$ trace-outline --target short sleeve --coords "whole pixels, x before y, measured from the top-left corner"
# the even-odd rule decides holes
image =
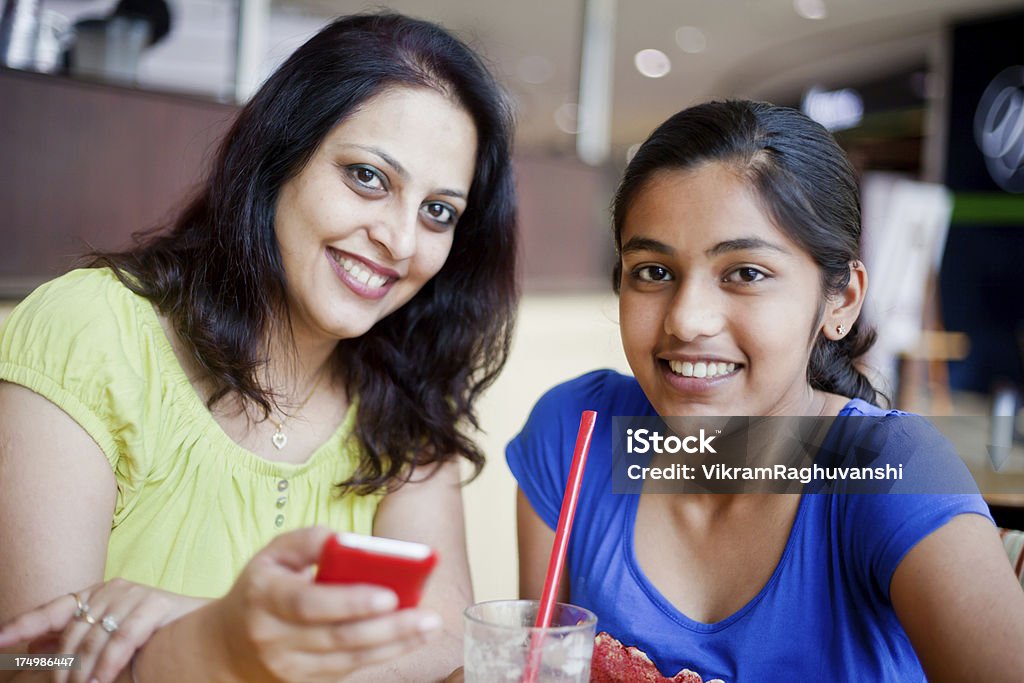
[[[120,462],[128,434],[138,430],[132,408],[143,402],[139,346],[140,332],[135,297],[108,270],[77,270],[39,287],[15,308],[0,327],[0,380],[21,385],[41,395],[59,407],[86,431],[104,453],[115,471],[130,464]]]
[[[556,528],[580,422],[584,410],[595,410],[601,420],[617,415],[651,415],[653,411],[634,378],[607,369],[593,371],[554,387],[538,400],[522,430],[506,447],[506,457],[510,470],[538,516],[552,529]],[[587,470],[593,470],[594,452]]]
[[[562,493],[568,473],[567,465],[561,456],[565,451],[563,446],[567,426],[563,418],[567,413],[565,406],[572,394],[568,385],[561,385],[549,391],[538,400],[521,432],[511,440],[506,449],[506,461],[519,486],[540,518],[551,528],[555,529],[559,517]]]
[[[845,532],[853,549],[856,568],[866,582],[879,594],[889,600],[889,588],[893,574],[908,552],[919,542],[957,516],[963,514],[978,514],[992,520],[987,504],[973,485],[969,472],[952,445],[921,416],[903,415],[886,417],[879,422],[875,438],[885,443],[883,451],[890,451],[892,458],[882,455],[886,461],[896,459],[916,465],[908,471],[927,475],[928,482],[909,486],[908,490],[926,490],[930,493],[887,493],[850,495],[845,498],[846,514]],[[965,478],[971,482],[973,491],[966,491]]]

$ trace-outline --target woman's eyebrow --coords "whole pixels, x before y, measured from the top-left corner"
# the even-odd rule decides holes
[[[779,245],[757,237],[744,237],[720,242],[710,249],[706,250],[705,254],[710,257],[720,255],[728,252],[742,250],[761,250],[766,249],[789,255],[790,251]]]
[[[377,147],[358,144],[352,144],[351,146],[368,152],[377,156],[393,168],[398,175],[405,180],[409,179],[410,174],[404,166],[388,153]],[[466,193],[460,190],[448,188],[439,188],[435,190],[435,193],[461,199],[466,199]]]
[[[383,150],[377,147],[358,144],[351,144],[350,146],[372,153],[381,159],[394,169],[402,178],[408,178],[409,174],[405,167],[393,157]]]

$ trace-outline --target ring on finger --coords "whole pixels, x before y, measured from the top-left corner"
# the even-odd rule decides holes
[[[99,621],[101,628],[109,634],[112,634],[119,629],[119,624],[117,620],[114,616],[108,614],[104,616],[100,622]]]
[[[72,592],[72,596],[76,599],[76,610],[74,614],[75,619],[86,623],[91,626],[99,622],[89,613],[90,608],[87,602],[84,602],[78,594]]]
[[[89,608],[88,604],[82,600],[81,596],[77,593],[73,592],[69,594],[76,601],[76,609],[73,615],[75,619],[81,619],[88,614]]]

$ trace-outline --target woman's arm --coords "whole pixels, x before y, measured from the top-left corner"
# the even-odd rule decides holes
[[[375,535],[425,543],[437,550],[440,560],[428,583],[420,606],[440,615],[443,624],[441,637],[428,648],[413,652],[384,666],[361,671],[346,680],[359,681],[441,681],[461,664],[463,644],[463,611],[474,601],[467,556],[459,463],[453,461],[439,467],[435,475],[428,478],[418,475],[410,482],[384,498],[378,509],[374,525]]]
[[[1024,669],[1024,592],[1012,573],[1005,551],[992,524],[978,514],[961,514],[926,537],[910,550],[894,572],[890,588],[892,603],[931,682],[976,680],[996,683],[1002,681],[1018,683]]]
[[[552,547],[554,543],[555,534],[536,513],[521,489],[517,489],[517,524],[519,563],[519,583],[520,597],[524,599],[541,599]],[[558,602],[568,602],[570,593],[568,569],[564,567],[557,597]]]
[[[76,422],[51,402],[22,386],[0,382],[0,482],[4,483],[0,499],[0,583],[0,623],[63,594],[102,581],[117,489],[112,469],[99,447]],[[0,681],[13,680],[14,672],[0,672]],[[17,645],[5,651],[19,651]]]

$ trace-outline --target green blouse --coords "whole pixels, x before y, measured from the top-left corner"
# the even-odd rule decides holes
[[[127,289],[108,269],[75,270],[38,288],[13,310],[0,328],[0,379],[24,386],[48,399],[75,420],[101,448],[113,469],[118,486],[106,564],[106,578],[118,577],[191,596],[216,597],[225,594],[252,555],[283,531],[322,523],[336,530],[370,534],[380,496],[337,495],[334,485],[348,477],[358,464],[359,448],[349,436],[355,415],[352,407],[338,430],[303,465],[267,461],[238,445],[222,430],[188,380],[150,302]]]

